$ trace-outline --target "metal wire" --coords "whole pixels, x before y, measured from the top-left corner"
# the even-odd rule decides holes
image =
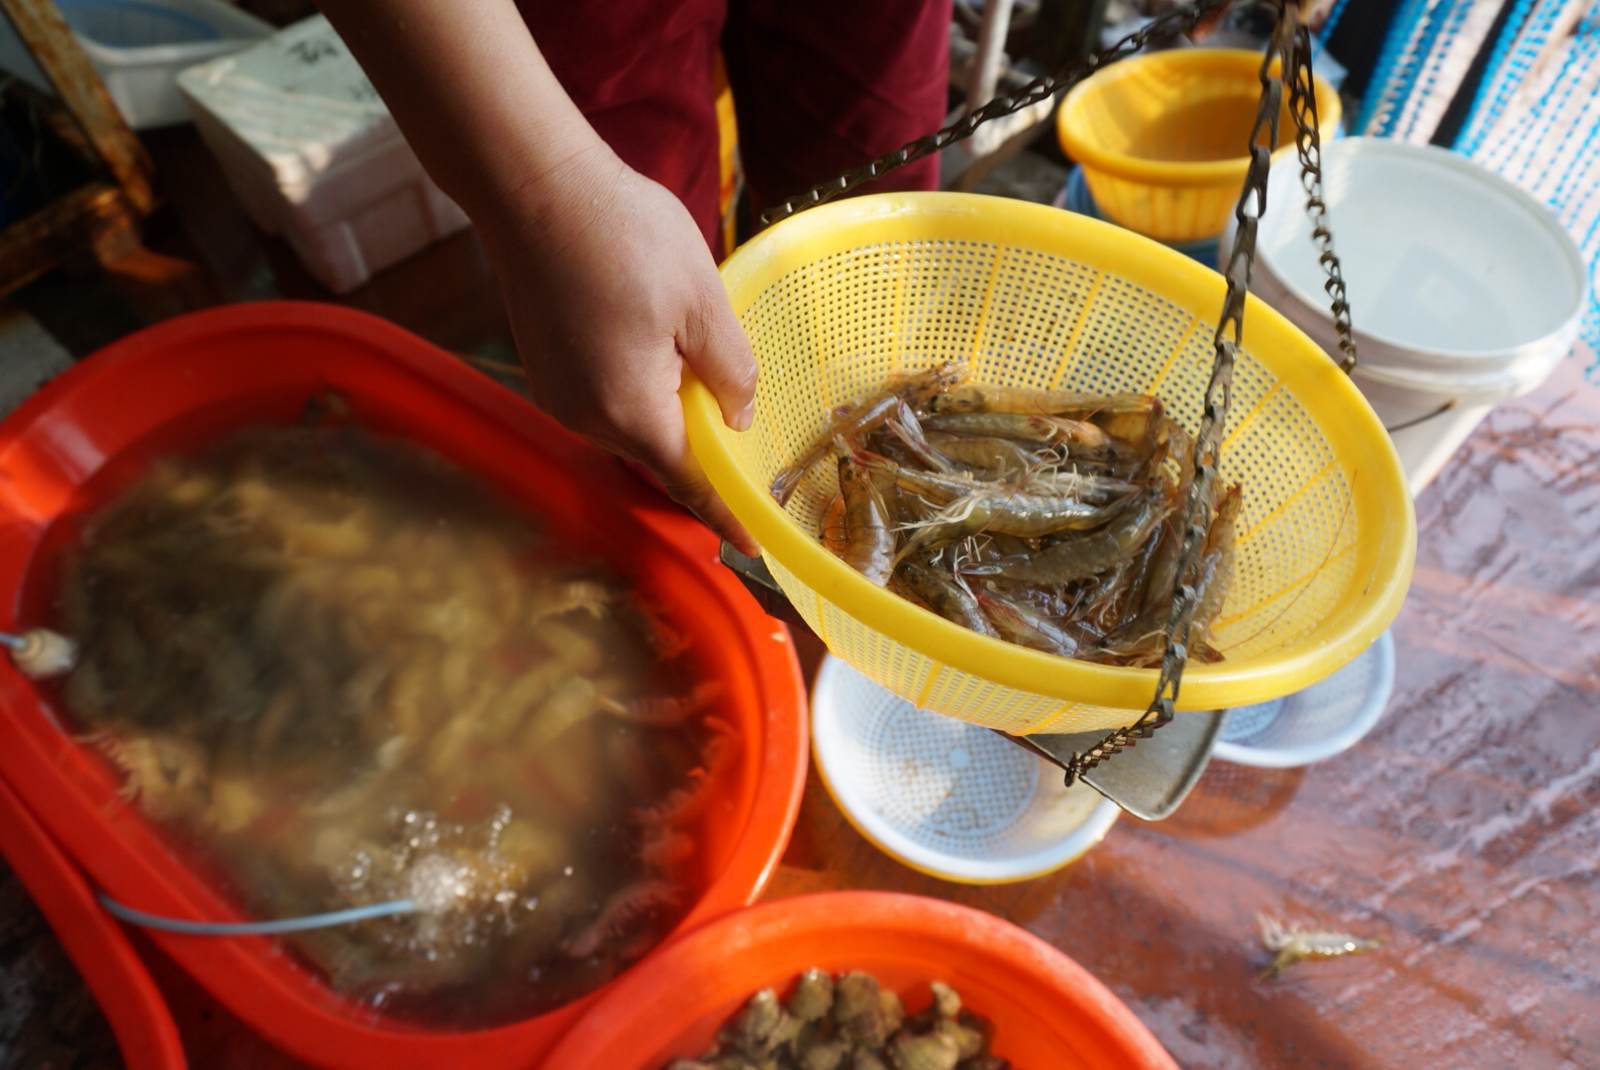
[[[155,915],[126,906],[102,894],[99,898],[103,907],[120,920],[143,927],[188,935],[224,936],[280,935],[356,923],[372,919],[417,912],[418,908],[410,899],[403,899],[312,915],[264,921],[232,923],[192,921]]]
[[[972,135],[982,124],[1031,107],[1077,84],[1105,66],[1142,51],[1152,38],[1191,32],[1203,17],[1226,6],[1232,0],[1206,0],[1174,8],[1102,51],[1051,76],[1035,79],[1014,94],[999,96],[937,132],[912,141],[838,177],[818,185],[763,212],[762,223],[771,224],[803,210],[831,201],[870,181],[941,150]]]

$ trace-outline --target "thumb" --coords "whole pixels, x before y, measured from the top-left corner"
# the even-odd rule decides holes
[[[724,421],[737,432],[747,429],[753,418],[758,367],[748,339],[733,312],[719,278],[714,275],[701,298],[688,316],[685,328],[677,341],[680,354],[694,374],[706,385],[718,402]]]
[[[705,523],[745,553],[753,555],[760,553],[756,543],[717,494],[700,468],[687,444],[682,411],[675,396],[668,395],[652,404],[652,409],[628,438],[627,448],[618,451],[645,465],[669,496],[692,511]]]

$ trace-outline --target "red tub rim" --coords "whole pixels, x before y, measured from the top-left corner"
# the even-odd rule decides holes
[[[93,888],[11,789],[0,780],[0,852],[50,926],[110,1024],[128,1070],[182,1070],[187,1065],[180,1036],[160,990],[119,924],[101,908]]]
[[[693,987],[696,966],[744,950],[757,955],[761,938],[815,937],[820,947],[829,936],[847,936],[851,930],[901,935],[907,940],[958,946],[999,962],[1029,984],[1030,996],[1048,992],[1090,1019],[1100,1035],[1095,1042],[1118,1069],[1178,1070],[1176,1062],[1144,1024],[1104,984],[1059,949],[997,915],[945,900],[896,892],[848,890],[812,894],[766,902],[723,916],[680,938],[608,990],[562,1039],[548,1057],[550,1070],[660,1070],[656,1065],[616,1064],[614,1047],[631,1039],[639,1021],[657,1043],[664,1029],[682,1028],[681,1020],[661,1015],[658,996],[663,990]],[[766,983],[784,985],[805,966],[800,966]],[[657,1013],[642,1020],[633,1010],[640,1007],[657,1007]],[[662,1054],[638,1052],[639,1059]]]

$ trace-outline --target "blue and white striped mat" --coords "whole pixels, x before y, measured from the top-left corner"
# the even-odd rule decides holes
[[[1501,5],[1497,0],[1405,0],[1391,23],[1355,128],[1366,135],[1425,142],[1431,139],[1478,52],[1487,44],[1490,48],[1489,62],[1453,148],[1545,201],[1578,245],[1589,268],[1590,301],[1582,332],[1591,379],[1600,380],[1600,0],[1515,0],[1498,36],[1488,40]],[[1334,22],[1344,4],[1338,4],[1327,21]]]

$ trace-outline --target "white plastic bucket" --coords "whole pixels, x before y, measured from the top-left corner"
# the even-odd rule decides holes
[[[1575,244],[1543,205],[1513,184],[1448,150],[1369,138],[1350,138],[1322,146],[1324,194],[1336,251],[1343,265],[1359,359],[1354,379],[1394,437],[1414,493],[1421,490],[1495,404],[1537,389],[1576,340],[1588,285],[1585,265]],[[1339,352],[1294,154],[1283,154],[1271,167],[1268,209],[1259,222],[1253,290],[1335,356]],[[1233,226],[1224,235],[1219,257],[1232,247]]]

